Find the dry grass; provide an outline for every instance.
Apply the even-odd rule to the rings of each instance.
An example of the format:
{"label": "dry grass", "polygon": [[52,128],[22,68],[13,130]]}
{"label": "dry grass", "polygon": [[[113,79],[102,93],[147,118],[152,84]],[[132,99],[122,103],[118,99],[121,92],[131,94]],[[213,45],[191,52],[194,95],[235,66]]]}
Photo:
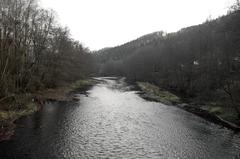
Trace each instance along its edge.
{"label": "dry grass", "polygon": [[138,85],[144,93],[143,96],[145,98],[152,99],[152,100],[160,102],[166,104],[170,105],[173,104],[180,103],[180,98],[173,94],[167,91],[163,90],[156,86],[152,84],[145,82],[137,82]]}

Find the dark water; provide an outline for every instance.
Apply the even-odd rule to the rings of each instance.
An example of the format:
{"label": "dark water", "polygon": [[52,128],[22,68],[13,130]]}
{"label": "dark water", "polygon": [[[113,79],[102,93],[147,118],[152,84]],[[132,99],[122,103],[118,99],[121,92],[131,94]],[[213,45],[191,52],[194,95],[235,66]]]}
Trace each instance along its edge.
{"label": "dark water", "polygon": [[146,101],[140,97],[126,85],[122,79],[98,78],[103,81],[88,91],[89,95],[78,95],[80,100],[77,104],[65,103],[52,103],[48,104],[39,112],[34,115],[20,120],[15,135],[11,141],[0,143],[0,158],[33,159],[48,159],[103,158],[160,158],[173,159],[177,158],[190,159],[203,159],[240,158],[240,135],[214,124],[208,122],[196,116],[172,106],[168,106],[158,103]]}

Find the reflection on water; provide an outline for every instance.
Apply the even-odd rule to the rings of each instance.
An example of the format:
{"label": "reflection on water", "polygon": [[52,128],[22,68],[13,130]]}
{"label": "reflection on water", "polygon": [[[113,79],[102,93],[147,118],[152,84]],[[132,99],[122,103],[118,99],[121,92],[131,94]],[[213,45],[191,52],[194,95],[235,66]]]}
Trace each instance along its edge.
{"label": "reflection on water", "polygon": [[194,115],[174,107],[164,105],[159,103],[146,101],[138,96],[124,81],[124,79],[110,78],[96,78],[101,82],[88,91],[88,96],[79,94],[79,103],[49,103],[39,112],[32,116],[23,119],[19,121],[19,126],[14,137],[11,141],[4,142],[0,144],[0,158],[27,158],[31,159],[64,158],[164,158],[200,158],[198,159],[209,158],[239,158],[240,146],[240,136],[231,131],[206,121]]}

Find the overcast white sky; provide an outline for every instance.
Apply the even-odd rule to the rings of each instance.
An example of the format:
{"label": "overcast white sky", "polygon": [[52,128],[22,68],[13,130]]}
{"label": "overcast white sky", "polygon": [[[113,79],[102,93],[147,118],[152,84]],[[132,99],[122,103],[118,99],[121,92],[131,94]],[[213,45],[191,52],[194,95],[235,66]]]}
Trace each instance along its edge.
{"label": "overcast white sky", "polygon": [[50,8],[56,11],[60,23],[64,26],[69,27],[73,38],[81,42],[92,50],[119,45],[149,33],[162,30],[168,32],[173,32],[185,27],[202,23],[211,15],[212,18],[215,18],[226,13],[228,7],[232,4],[234,0],[41,0],[41,5],[45,8]]}

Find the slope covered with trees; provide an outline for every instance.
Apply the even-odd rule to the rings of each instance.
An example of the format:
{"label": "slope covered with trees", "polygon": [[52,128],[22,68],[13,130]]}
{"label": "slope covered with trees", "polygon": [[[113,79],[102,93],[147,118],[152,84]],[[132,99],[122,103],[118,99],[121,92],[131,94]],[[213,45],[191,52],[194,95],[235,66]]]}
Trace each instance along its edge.
{"label": "slope covered with trees", "polygon": [[96,54],[99,67],[99,74],[104,75],[126,76],[129,79],[135,81],[147,81],[185,97],[197,99],[200,101],[218,101],[226,106],[233,107],[240,117],[240,18],[239,1],[236,3],[227,15],[218,18],[214,20],[209,20],[202,24],[182,29],[178,32],[166,34],[162,32],[153,33],[117,47],[106,49]]}
{"label": "slope covered with trees", "polygon": [[40,7],[37,0],[0,0],[0,100],[15,94],[37,90],[41,88],[45,88],[54,87],[63,83],[73,81],[88,75],[92,72],[93,64],[93,59],[89,52],[89,50],[83,47],[79,42],[72,39],[68,29],[60,26],[57,22],[53,11],[46,10]]}

